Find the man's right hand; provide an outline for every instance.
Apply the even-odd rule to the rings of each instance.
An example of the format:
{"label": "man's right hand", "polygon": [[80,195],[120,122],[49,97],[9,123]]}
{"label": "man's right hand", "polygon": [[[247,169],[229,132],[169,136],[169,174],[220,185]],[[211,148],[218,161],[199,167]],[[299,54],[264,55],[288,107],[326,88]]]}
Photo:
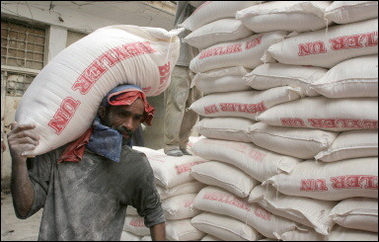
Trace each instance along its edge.
{"label": "man's right hand", "polygon": [[24,156],[24,152],[27,151],[34,150],[39,143],[39,136],[36,132],[35,129],[35,125],[29,124],[25,124],[21,125],[16,122],[11,123],[11,132],[9,132],[7,136],[8,138],[8,143],[11,155],[12,155],[13,159],[17,157],[22,158],[20,157],[24,158],[21,160],[26,160],[27,156]]}
{"label": "man's right hand", "polygon": [[15,209],[17,212],[18,216],[25,217],[29,212],[32,206],[34,199],[34,192],[32,184],[29,178],[28,173],[26,162],[27,158],[23,153],[26,151],[34,150],[38,144],[39,136],[35,130],[35,125],[25,124],[27,125],[20,125],[15,122],[11,124],[11,132],[8,133],[8,142],[10,151],[12,158],[12,166],[11,189]]}

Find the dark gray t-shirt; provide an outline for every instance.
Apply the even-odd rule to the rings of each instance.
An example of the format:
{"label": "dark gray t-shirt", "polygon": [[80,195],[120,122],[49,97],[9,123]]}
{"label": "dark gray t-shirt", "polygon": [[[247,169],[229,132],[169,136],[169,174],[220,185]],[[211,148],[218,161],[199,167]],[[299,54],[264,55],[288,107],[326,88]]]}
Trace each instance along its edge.
{"label": "dark gray t-shirt", "polygon": [[123,146],[121,162],[115,162],[97,155],[87,150],[80,162],[66,162],[57,164],[56,162],[64,147],[58,149],[37,157],[28,160],[32,166],[28,172],[33,183],[35,194],[35,199],[30,213],[24,217],[17,215],[20,219],[29,217],[43,207],[43,211],[39,236],[39,240],[102,240],[107,241],[120,239],[125,219],[127,206],[131,205],[136,208],[140,216],[144,216],[146,227],[165,222],[163,211],[159,195],[156,188],[153,171],[145,155],[127,146]]}

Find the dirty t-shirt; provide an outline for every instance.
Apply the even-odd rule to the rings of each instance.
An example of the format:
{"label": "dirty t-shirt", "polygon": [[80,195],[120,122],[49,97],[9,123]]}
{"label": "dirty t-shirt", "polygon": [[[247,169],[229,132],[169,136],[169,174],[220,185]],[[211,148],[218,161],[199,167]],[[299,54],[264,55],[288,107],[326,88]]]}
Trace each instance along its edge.
{"label": "dirty t-shirt", "polygon": [[28,160],[32,166],[29,171],[29,175],[33,184],[35,195],[34,203],[30,212],[27,216],[18,218],[27,218],[43,207],[43,212],[40,229],[39,240],[100,240],[107,241],[120,239],[125,219],[127,206],[131,205],[136,208],[140,216],[144,217],[145,225],[148,227],[165,221],[159,195],[155,186],[153,171],[145,155],[127,146],[123,146],[121,162],[115,162],[97,155],[87,150],[80,162],[66,162],[57,164],[56,162],[64,147],[58,149],[37,157]]}

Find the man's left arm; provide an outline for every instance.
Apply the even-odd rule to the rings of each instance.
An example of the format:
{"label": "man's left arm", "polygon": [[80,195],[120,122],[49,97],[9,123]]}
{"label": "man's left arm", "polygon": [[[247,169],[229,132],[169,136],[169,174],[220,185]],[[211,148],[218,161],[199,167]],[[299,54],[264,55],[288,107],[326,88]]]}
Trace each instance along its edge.
{"label": "man's left arm", "polygon": [[145,226],[149,228],[150,230],[152,240],[157,241],[166,241],[165,234],[165,223],[166,221],[159,194],[157,190],[155,182],[155,178],[153,170],[145,154],[141,154],[138,159],[142,159],[138,163],[138,170],[133,171],[133,175],[137,177],[132,198],[132,206],[136,208],[139,215],[144,217]]}
{"label": "man's left arm", "polygon": [[166,240],[165,227],[165,222],[154,225],[149,228],[150,229],[150,233],[151,235],[152,241],[164,241]]}

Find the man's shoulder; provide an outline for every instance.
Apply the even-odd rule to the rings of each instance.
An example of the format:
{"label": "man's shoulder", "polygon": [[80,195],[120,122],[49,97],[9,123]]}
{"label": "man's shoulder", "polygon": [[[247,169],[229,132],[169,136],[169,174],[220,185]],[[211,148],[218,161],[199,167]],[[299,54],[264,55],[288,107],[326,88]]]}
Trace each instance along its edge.
{"label": "man's shoulder", "polygon": [[132,148],[128,146],[123,146],[122,151],[123,154],[128,157],[133,157],[134,159],[138,159],[147,160],[146,154],[143,152],[139,150]]}

